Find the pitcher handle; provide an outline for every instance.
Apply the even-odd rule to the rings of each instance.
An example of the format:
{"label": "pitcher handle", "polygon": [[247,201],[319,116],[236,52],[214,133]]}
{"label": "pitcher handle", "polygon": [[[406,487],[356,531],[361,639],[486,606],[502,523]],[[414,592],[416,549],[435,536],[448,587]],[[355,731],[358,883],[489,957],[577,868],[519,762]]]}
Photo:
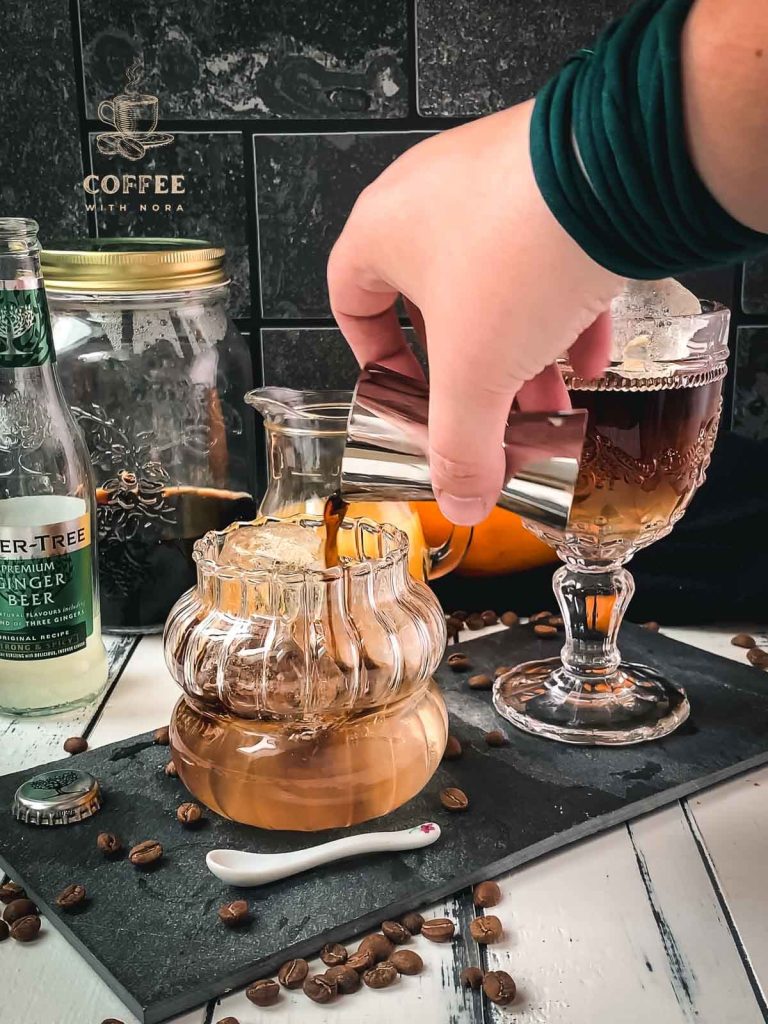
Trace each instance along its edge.
{"label": "pitcher handle", "polygon": [[473,535],[473,527],[453,525],[447,539],[439,546],[428,549],[429,561],[428,579],[437,579],[456,569],[463,559],[471,543]]}
{"label": "pitcher handle", "polygon": [[104,100],[99,103],[97,112],[100,120],[105,123],[111,124],[116,127],[114,104],[109,100]]}

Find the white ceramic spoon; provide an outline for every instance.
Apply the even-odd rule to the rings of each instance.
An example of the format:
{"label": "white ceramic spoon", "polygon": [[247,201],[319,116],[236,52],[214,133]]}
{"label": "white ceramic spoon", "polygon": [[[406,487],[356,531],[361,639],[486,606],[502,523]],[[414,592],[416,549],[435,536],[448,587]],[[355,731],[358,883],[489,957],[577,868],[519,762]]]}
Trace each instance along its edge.
{"label": "white ceramic spoon", "polygon": [[341,859],[368,853],[399,851],[422,848],[433,843],[441,836],[441,829],[436,823],[429,822],[404,830],[363,834],[343,838],[303,850],[280,854],[261,854],[225,849],[218,849],[209,852],[206,857],[206,864],[210,871],[225,883],[242,887],[257,886],[296,874],[321,865]]}

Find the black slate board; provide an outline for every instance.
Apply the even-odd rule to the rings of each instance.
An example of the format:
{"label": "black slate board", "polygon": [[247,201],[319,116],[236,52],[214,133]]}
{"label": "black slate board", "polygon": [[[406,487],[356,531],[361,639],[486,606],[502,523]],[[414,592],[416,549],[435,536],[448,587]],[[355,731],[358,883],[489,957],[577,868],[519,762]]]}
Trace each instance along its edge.
{"label": "black slate board", "polygon": [[[175,820],[174,809],[187,796],[181,783],[163,775],[168,749],[154,745],[150,734],[104,747],[56,764],[80,764],[100,778],[107,799],[98,817],[68,828],[38,829],[4,818],[0,843],[0,866],[25,887],[55,925],[145,1024],[154,1024],[275,970],[288,956],[314,954],[323,942],[347,938],[394,916],[664,804],[768,760],[768,677],[762,672],[628,626],[620,638],[627,658],[659,665],[688,688],[694,710],[690,721],[665,741],[624,748],[587,748],[554,743],[518,732],[495,715],[488,692],[470,691],[465,677],[442,667],[439,672],[454,732],[466,746],[463,759],[443,764],[425,791],[399,811],[354,831],[392,829],[437,819],[445,833],[436,845],[413,853],[372,856],[334,865],[250,891],[255,921],[243,931],[228,931],[216,919],[216,908],[241,891],[225,886],[206,871],[203,857],[210,848],[228,846],[268,852],[298,849],[338,834],[269,833],[239,826],[209,813],[202,829],[185,833]],[[517,627],[458,646],[470,655],[475,672],[556,652],[557,645],[534,637],[526,627]],[[110,864],[96,851],[96,834],[111,829],[131,844],[150,837],[162,841],[167,855],[155,871],[139,872],[124,859]],[[92,898],[83,911],[61,915],[52,905],[55,895],[73,880],[84,884]],[[446,785],[458,785],[470,795],[471,809],[460,816],[442,810],[436,795]],[[0,778],[0,806],[8,807],[17,785],[34,771]],[[511,738],[509,747],[489,750],[482,737],[487,730],[502,727]]]}

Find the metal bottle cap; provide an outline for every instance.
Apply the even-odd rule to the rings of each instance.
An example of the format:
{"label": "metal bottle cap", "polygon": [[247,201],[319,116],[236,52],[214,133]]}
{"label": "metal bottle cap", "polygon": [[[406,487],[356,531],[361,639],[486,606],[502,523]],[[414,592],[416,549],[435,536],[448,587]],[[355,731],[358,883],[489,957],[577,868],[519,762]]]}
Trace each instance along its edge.
{"label": "metal bottle cap", "polygon": [[11,811],[17,820],[36,825],[68,825],[90,817],[97,813],[101,806],[100,788],[96,778],[89,773],[78,769],[64,768],[39,774],[21,784],[15,794]]}

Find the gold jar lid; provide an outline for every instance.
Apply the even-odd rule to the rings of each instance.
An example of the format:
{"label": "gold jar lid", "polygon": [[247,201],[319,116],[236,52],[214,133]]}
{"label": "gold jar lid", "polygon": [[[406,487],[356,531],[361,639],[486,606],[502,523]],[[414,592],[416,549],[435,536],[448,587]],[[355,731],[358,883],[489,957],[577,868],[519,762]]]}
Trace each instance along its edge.
{"label": "gold jar lid", "polygon": [[102,293],[168,292],[201,288],[228,283],[224,267],[225,250],[206,241],[168,238],[99,238],[69,240],[51,245],[41,250],[41,265],[46,286],[51,292]]}

